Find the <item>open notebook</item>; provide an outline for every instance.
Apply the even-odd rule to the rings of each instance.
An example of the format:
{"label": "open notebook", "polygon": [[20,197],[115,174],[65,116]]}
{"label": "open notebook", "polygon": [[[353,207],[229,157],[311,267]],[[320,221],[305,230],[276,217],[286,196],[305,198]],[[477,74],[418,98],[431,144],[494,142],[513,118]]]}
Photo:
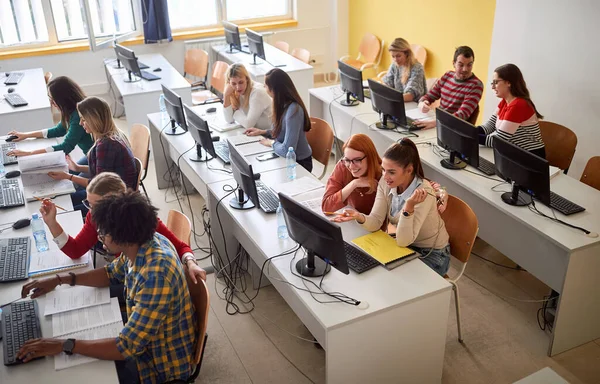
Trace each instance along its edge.
{"label": "open notebook", "polygon": [[69,194],[75,192],[74,184],[68,180],[55,180],[48,176],[48,172],[68,171],[65,155],[63,151],[51,152],[23,157],[19,157],[18,164],[22,179],[24,196],[27,201],[34,201],[36,196],[40,198],[53,197],[58,195]]}

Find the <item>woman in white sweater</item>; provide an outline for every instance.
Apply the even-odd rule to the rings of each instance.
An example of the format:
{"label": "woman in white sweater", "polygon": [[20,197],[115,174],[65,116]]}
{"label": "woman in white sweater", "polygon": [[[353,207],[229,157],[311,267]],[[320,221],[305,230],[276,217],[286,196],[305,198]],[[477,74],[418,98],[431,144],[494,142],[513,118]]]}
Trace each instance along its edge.
{"label": "woman in white sweater", "polygon": [[223,102],[225,120],[230,123],[236,122],[240,124],[245,128],[257,128],[266,130],[271,128],[271,122],[272,100],[262,85],[253,82],[243,64],[235,63],[230,66],[226,75],[226,86],[224,91]]}
{"label": "woman in white sweater", "polygon": [[387,149],[382,158],[382,167],[383,175],[379,181],[376,198],[372,210],[368,216],[351,209],[346,209],[342,215],[332,220],[340,222],[354,220],[370,231],[378,231],[386,220],[397,226],[396,233],[396,243],[403,248],[408,246],[422,255],[421,260],[436,272],[442,276],[448,271],[450,258],[449,237],[442,219],[437,209],[437,201],[434,190],[429,181],[425,179],[416,145],[410,140],[405,138]]}

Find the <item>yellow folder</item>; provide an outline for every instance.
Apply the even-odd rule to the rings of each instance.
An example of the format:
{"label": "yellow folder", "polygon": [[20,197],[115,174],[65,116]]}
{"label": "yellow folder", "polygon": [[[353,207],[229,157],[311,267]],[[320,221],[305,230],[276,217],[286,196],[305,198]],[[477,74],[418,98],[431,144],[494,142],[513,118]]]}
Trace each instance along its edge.
{"label": "yellow folder", "polygon": [[401,247],[397,245],[395,239],[383,231],[379,230],[379,231],[368,234],[352,240],[352,242],[379,262],[384,265],[388,264],[415,253],[412,249],[405,247]]}

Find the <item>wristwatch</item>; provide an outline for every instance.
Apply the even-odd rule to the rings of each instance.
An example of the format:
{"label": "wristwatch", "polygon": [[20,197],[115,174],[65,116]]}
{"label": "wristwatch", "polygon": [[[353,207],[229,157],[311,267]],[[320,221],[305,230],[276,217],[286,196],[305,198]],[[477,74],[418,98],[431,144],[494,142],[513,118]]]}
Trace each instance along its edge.
{"label": "wristwatch", "polygon": [[72,355],[73,354],[73,350],[75,346],[75,339],[69,338],[71,339],[67,339],[63,344],[62,348],[64,353],[68,355]]}
{"label": "wristwatch", "polygon": [[406,217],[412,216],[411,215],[415,212],[411,213],[410,213],[404,210],[402,210],[402,215]]}

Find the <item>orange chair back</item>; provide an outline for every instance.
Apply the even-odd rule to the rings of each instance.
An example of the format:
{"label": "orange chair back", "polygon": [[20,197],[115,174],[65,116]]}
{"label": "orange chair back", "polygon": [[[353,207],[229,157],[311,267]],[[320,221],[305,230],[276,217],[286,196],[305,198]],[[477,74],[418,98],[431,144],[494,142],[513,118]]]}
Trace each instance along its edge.
{"label": "orange chair back", "polygon": [[544,141],[545,147],[546,158],[551,166],[558,167],[566,172],[570,166],[577,146],[577,136],[573,131],[566,127],[556,123],[545,121],[540,121],[539,124],[543,141]]}
{"label": "orange chair back", "polygon": [[381,43],[379,39],[375,35],[370,33],[366,33],[363,37],[361,41],[359,46],[359,50],[360,60],[366,63],[372,63],[376,62],[381,50]]}
{"label": "orange chair back", "polygon": [[308,50],[301,48],[294,48],[292,51],[291,55],[300,60],[308,64],[310,60],[310,53]]}
{"label": "orange chair back", "polygon": [[208,67],[209,57],[207,52],[201,49],[190,49],[185,52],[184,63],[184,73],[197,77],[202,78],[206,78],[208,71]]}
{"label": "orange chair back", "polygon": [[411,49],[417,60],[420,64],[421,63],[424,67],[427,59],[427,53],[426,49],[422,46],[417,44],[411,44]]}
{"label": "orange chair back", "polygon": [[167,222],[167,227],[179,240],[186,242],[189,246],[191,239],[191,223],[188,217],[184,214],[176,210],[170,210],[168,215]]}
{"label": "orange chair back", "polygon": [[274,43],[273,46],[286,53],[289,53],[289,45],[287,42],[283,41],[278,41]]}
{"label": "orange chair back", "polygon": [[332,129],[328,122],[319,118],[311,117],[311,129],[306,134],[307,140],[312,150],[312,157],[326,167],[329,161],[334,138],[334,134]]}
{"label": "orange chair back", "polygon": [[584,170],[582,175],[580,181],[600,191],[600,156],[596,156],[589,159]]}
{"label": "orange chair back", "polygon": [[217,90],[222,94],[224,92],[226,77],[226,73],[228,69],[229,65],[227,63],[220,61],[216,61],[213,65],[213,70],[211,78],[210,86],[215,88]]}
{"label": "orange chair back", "polygon": [[478,220],[472,209],[462,200],[452,195],[449,195],[446,209],[442,215],[449,238],[451,254],[465,264],[469,259],[478,231]]}

